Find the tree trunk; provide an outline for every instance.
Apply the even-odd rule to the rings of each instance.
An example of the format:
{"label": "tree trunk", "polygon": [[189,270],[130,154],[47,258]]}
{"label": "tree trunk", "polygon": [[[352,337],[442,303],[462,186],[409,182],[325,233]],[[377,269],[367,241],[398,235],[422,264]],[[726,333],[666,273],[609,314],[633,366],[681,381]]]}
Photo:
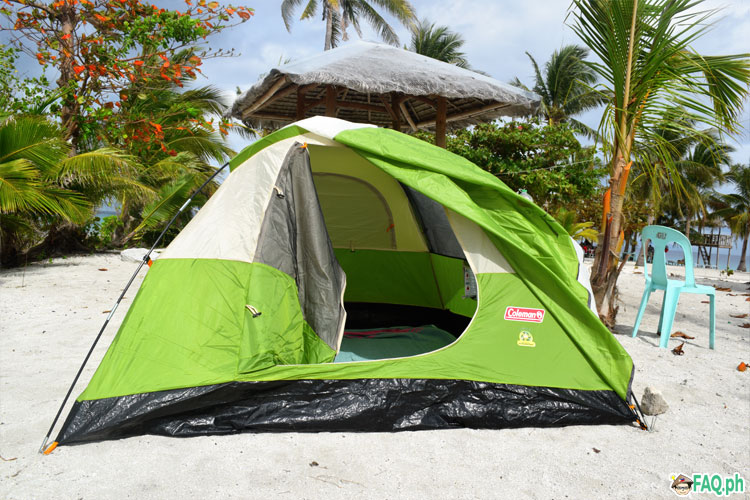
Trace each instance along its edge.
{"label": "tree trunk", "polygon": [[617,265],[619,258],[617,247],[622,220],[622,210],[624,199],[625,184],[627,183],[627,163],[624,155],[630,156],[617,148],[612,177],[610,181],[610,199],[609,214],[603,234],[600,234],[599,244],[596,252],[594,265],[592,269],[591,284],[599,315],[602,320],[609,328],[613,328],[618,308],[615,304],[616,294],[616,282],[622,267]]}
{"label": "tree trunk", "polygon": [[[70,36],[77,21],[76,7],[69,5],[60,7],[60,19],[62,35],[60,42],[63,49],[60,63],[58,67],[60,74],[56,82],[59,88],[69,89],[71,82],[75,81],[76,75],[74,70],[75,60],[73,55],[74,51],[72,46],[73,40]],[[73,147],[70,155],[76,155],[77,143],[80,133],[80,129],[77,119],[80,113],[80,106],[75,97],[75,92],[67,92],[63,94],[62,106],[60,112],[64,140],[70,140]],[[75,86],[78,90],[80,87],[76,82]]]}
{"label": "tree trunk", "polygon": [[745,235],[743,241],[740,260],[737,269],[738,271],[747,272],[746,261],[746,257],[748,246],[748,241],[750,237],[750,230]]}
{"label": "tree trunk", "polygon": [[728,247],[728,251],[727,260],[726,269],[729,269],[730,267],[730,263],[731,253],[733,241],[732,240],[729,249]]}
{"label": "tree trunk", "polygon": [[328,1],[324,1],[323,5],[324,7],[324,14],[326,21],[326,29],[325,38],[324,51],[330,50],[333,46],[333,14],[331,5]]}
{"label": "tree trunk", "polygon": [[691,238],[690,234],[691,226],[691,215],[689,214],[686,219],[685,235],[688,239],[689,241]]}

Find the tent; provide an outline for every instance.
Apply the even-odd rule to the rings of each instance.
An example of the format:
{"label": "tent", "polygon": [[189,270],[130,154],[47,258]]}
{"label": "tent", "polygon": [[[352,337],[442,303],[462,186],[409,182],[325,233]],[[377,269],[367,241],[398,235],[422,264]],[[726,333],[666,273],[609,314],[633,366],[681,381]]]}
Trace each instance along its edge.
{"label": "tent", "polygon": [[386,431],[459,427],[490,428],[632,422],[631,393],[632,360],[589,307],[590,293],[578,279],[580,264],[572,239],[549,215],[492,176],[459,156],[396,131],[319,116],[295,123],[257,141],[233,158],[230,176],[151,266],[116,336],[84,392],[77,399],[57,438],[60,445],[148,433],[179,436],[255,431]]}

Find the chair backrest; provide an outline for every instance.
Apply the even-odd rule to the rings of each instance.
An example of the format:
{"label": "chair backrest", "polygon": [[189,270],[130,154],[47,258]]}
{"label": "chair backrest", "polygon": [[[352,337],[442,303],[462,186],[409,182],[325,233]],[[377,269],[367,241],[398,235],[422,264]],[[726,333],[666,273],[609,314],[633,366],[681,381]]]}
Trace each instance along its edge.
{"label": "chair backrest", "polygon": [[[666,286],[667,282],[665,247],[671,243],[677,243],[683,250],[685,262],[685,282],[687,286],[694,286],[694,281],[692,247],[687,237],[680,232],[674,229],[657,225],[646,226],[642,231],[642,244],[646,246],[649,239],[654,249],[653,261],[652,278],[653,283]],[[649,273],[648,268],[648,257],[644,261],[645,276],[648,277]]]}

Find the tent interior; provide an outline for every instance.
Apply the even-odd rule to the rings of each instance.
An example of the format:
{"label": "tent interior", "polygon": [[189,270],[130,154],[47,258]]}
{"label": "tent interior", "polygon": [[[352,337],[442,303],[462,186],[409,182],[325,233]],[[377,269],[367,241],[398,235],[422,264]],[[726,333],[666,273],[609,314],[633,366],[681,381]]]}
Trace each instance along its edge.
{"label": "tent interior", "polygon": [[344,304],[347,314],[344,336],[336,362],[404,357],[433,351],[451,343],[466,329],[477,307],[475,278],[442,205],[404,185],[348,148],[310,145],[308,149],[315,188],[335,255],[346,275]]}

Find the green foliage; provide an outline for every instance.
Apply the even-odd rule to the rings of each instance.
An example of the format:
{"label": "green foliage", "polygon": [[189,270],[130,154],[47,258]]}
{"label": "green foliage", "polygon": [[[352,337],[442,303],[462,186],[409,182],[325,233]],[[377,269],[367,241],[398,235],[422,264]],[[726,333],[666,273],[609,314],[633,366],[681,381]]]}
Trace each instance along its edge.
{"label": "green foliage", "polygon": [[[577,131],[590,136],[595,134],[587,127],[571,117],[603,104],[603,97],[593,87],[597,80],[597,76],[593,69],[584,62],[590,53],[587,48],[571,44],[562,47],[554,52],[541,71],[535,59],[527,52],[535,73],[535,80],[532,90],[541,96],[542,100],[539,112],[551,124],[569,121],[576,126]],[[516,86],[527,89],[517,77],[511,83]]]}
{"label": "green foliage", "polygon": [[[479,125],[470,130],[461,130],[447,138],[447,150],[466,158],[499,178],[514,190],[526,189],[538,205],[544,207],[552,213],[560,207],[573,207],[590,202],[600,189],[600,181],[604,172],[595,156],[594,148],[581,146],[568,124],[542,125],[535,119],[528,121],[513,121],[502,124],[495,123]],[[418,137],[431,142],[435,139],[431,134],[419,133]]]}
{"label": "green foliage", "polygon": [[412,31],[411,44],[409,50],[425,56],[455,65],[459,67],[469,69],[469,65],[465,53],[460,50],[465,42],[462,36],[457,33],[451,32],[447,26],[437,26],[426,19],[422,19],[413,26]]}
{"label": "green foliage", "polygon": [[88,216],[91,206],[80,193],[64,187],[61,181],[61,162],[67,158],[70,146],[62,140],[57,126],[40,117],[26,116],[14,116],[0,121],[0,265],[16,265],[19,252],[36,242],[40,234],[40,229],[56,218],[68,221],[82,223]]}
{"label": "green foliage", "polygon": [[735,191],[727,194],[715,193],[712,198],[712,204],[716,210],[714,213],[717,217],[721,217],[729,226],[734,235],[747,239],[750,234],[750,166],[741,164],[735,164],[730,167],[729,171],[726,175],[726,178]]}
{"label": "green foliage", "polygon": [[322,18],[326,23],[326,29],[325,50],[336,47],[343,38],[345,42],[348,38],[347,29],[351,25],[361,38],[360,20],[364,19],[378,34],[382,40],[391,45],[399,45],[399,39],[394,30],[371,4],[375,4],[391,15],[397,18],[403,25],[410,27],[416,18],[415,10],[407,0],[306,0],[282,0],[281,7],[281,14],[287,30],[291,32],[291,26],[295,12],[304,2],[305,6],[299,20],[312,19],[317,16],[318,8],[322,6]]}
{"label": "green foliage", "polygon": [[0,125],[0,213],[26,217],[55,215],[71,221],[83,221],[90,205],[76,192],[64,188],[58,183],[61,178],[60,164],[67,156],[70,146],[61,140],[57,126],[41,118],[21,116],[5,119]]}
{"label": "green foliage", "polygon": [[568,210],[562,207],[554,213],[554,217],[572,238],[577,239],[584,238],[592,242],[597,240],[598,236],[598,232],[593,227],[595,222],[578,222],[578,214],[573,210]]}
{"label": "green foliage", "polygon": [[[60,75],[56,82],[61,104],[59,110],[65,139],[72,139],[77,147],[82,136],[91,143],[91,129],[122,105],[123,92],[133,84],[147,85],[154,82],[169,81],[181,87],[184,75],[194,79],[204,58],[231,55],[232,51],[198,48],[195,44],[231,26],[248,20],[254,12],[246,7],[221,6],[218,2],[197,1],[195,5],[189,0],[181,11],[165,9],[141,0],[73,0],[50,3],[32,2],[18,2],[10,9],[3,7],[0,11],[6,22],[6,28],[14,31],[19,49],[35,59],[44,68],[52,67]],[[179,56],[189,46],[192,52],[189,58],[182,60]]]}
{"label": "green foliage", "polygon": [[49,111],[53,113],[59,111],[59,105],[55,102],[58,96],[49,89],[49,82],[44,74],[34,78],[18,78],[18,68],[19,51],[11,46],[0,44],[0,113],[5,115],[14,113],[29,114],[39,114]]}
{"label": "green foliage", "polygon": [[716,11],[702,11],[695,8],[699,2],[692,0],[573,0],[571,14],[572,28],[602,62],[586,62],[605,82],[598,86],[602,94],[609,98],[599,131],[607,138],[603,141],[614,161],[619,157],[629,161],[635,140],[651,144],[651,150],[666,158],[673,154],[673,145],[658,132],[664,124],[663,117],[671,113],[675,106],[683,110],[684,119],[674,121],[671,126],[674,132],[685,135],[695,133],[703,127],[732,133],[739,130],[738,120],[750,81],[750,54],[722,56],[703,56],[690,49],[692,43],[703,35],[711,26],[710,19]]}
{"label": "green foliage", "polygon": [[119,217],[112,215],[114,216],[108,216],[103,218],[100,226],[99,233],[101,240],[104,245],[109,245],[116,230],[123,224]]}

